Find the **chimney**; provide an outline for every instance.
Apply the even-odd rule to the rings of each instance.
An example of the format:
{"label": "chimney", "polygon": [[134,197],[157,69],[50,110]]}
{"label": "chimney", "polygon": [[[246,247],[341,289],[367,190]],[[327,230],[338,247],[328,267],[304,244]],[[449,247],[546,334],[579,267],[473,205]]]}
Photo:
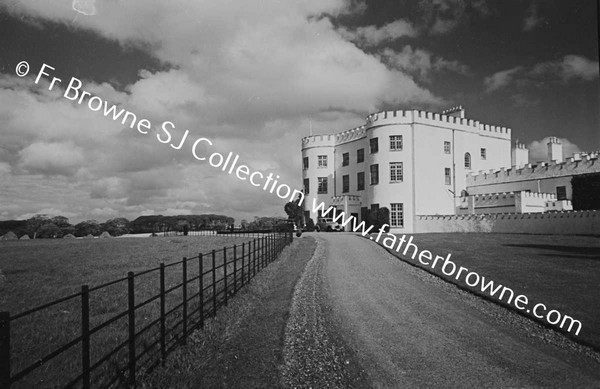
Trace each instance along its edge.
{"label": "chimney", "polygon": [[515,147],[512,151],[512,165],[518,167],[516,168],[521,168],[529,163],[529,152],[525,145],[521,143],[517,140],[515,146]]}
{"label": "chimney", "polygon": [[562,145],[560,141],[557,137],[550,137],[547,144],[548,148],[548,162],[554,161],[558,163],[563,162],[563,154]]}
{"label": "chimney", "polygon": [[442,111],[443,116],[444,115],[451,116],[461,118],[465,118],[465,109],[461,106],[463,105],[458,105],[460,106],[455,107]]}

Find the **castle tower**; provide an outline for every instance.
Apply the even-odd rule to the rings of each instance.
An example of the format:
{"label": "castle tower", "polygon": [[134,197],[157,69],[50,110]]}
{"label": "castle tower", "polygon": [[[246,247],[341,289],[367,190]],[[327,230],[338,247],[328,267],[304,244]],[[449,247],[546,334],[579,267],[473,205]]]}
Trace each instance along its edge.
{"label": "castle tower", "polygon": [[557,137],[550,137],[547,144],[548,148],[548,161],[550,162],[554,161],[558,163],[563,162],[563,150],[562,145],[560,141]]}
{"label": "castle tower", "polygon": [[529,150],[525,146],[525,145],[521,143],[517,139],[515,147],[512,151],[512,165],[520,168],[529,163]]}

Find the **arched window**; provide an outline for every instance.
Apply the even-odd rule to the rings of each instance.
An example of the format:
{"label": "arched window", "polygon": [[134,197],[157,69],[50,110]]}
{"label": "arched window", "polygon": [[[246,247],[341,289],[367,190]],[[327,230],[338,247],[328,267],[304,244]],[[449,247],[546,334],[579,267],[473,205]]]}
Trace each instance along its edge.
{"label": "arched window", "polygon": [[471,156],[469,152],[465,153],[464,161],[464,165],[466,169],[471,169]]}

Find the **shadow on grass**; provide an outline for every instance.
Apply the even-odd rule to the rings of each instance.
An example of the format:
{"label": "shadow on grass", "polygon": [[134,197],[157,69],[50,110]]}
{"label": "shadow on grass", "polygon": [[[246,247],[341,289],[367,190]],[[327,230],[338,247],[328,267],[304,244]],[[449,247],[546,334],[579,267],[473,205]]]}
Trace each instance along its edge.
{"label": "shadow on grass", "polygon": [[567,253],[571,255],[567,255],[540,254],[538,255],[557,257],[577,258],[588,259],[593,259],[600,260],[600,247],[582,247],[566,246],[558,245],[536,244],[507,244],[503,246],[548,250],[556,251],[562,253]]}

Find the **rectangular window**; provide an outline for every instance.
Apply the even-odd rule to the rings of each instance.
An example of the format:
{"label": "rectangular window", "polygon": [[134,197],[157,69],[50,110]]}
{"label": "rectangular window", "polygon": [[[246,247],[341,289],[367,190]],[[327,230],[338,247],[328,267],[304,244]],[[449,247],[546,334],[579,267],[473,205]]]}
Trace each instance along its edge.
{"label": "rectangular window", "polygon": [[309,167],[309,157],[304,157],[303,160],[303,170],[307,170]]}
{"label": "rectangular window", "polygon": [[390,151],[401,151],[403,147],[403,140],[402,135],[395,135],[389,137],[390,141]]}
{"label": "rectangular window", "polygon": [[348,166],[349,164],[349,153],[343,153],[342,156],[343,157],[342,166]]}
{"label": "rectangular window", "polygon": [[444,153],[447,154],[451,154],[451,142],[447,141],[444,141]]}
{"label": "rectangular window", "polygon": [[320,194],[327,194],[327,177],[318,177],[318,188],[317,193]]}
{"label": "rectangular window", "polygon": [[374,164],[370,166],[370,181],[371,185],[375,185],[379,183],[379,171],[378,164]]}
{"label": "rectangular window", "polygon": [[403,180],[403,163],[401,162],[390,162],[390,182],[402,182]]}
{"label": "rectangular window", "polygon": [[374,213],[378,211],[379,209],[379,203],[373,203],[375,204],[371,204],[370,211]]}
{"label": "rectangular window", "polygon": [[309,194],[309,182],[310,180],[309,179],[305,179],[303,180],[304,186],[304,194]]}
{"label": "rectangular window", "polygon": [[378,138],[373,138],[371,139],[370,140],[370,152],[371,154],[379,152],[378,151]]}
{"label": "rectangular window", "polygon": [[566,186],[560,186],[556,187],[556,196],[558,201],[563,200],[567,200],[567,197]]}
{"label": "rectangular window", "polygon": [[319,155],[318,158],[318,167],[321,168],[326,168],[327,166],[327,155]]}
{"label": "rectangular window", "polygon": [[403,216],[403,203],[391,203],[390,206],[390,219],[391,227],[403,228],[404,226],[403,221],[404,223]]}
{"label": "rectangular window", "polygon": [[451,185],[451,169],[449,168],[445,168],[445,184],[447,185]]}
{"label": "rectangular window", "polygon": [[364,148],[363,150],[362,148],[357,150],[357,163],[365,162],[364,161]]}
{"label": "rectangular window", "polygon": [[350,184],[349,175],[343,175],[342,180],[343,180],[342,185],[342,192],[345,193],[349,192]]}
{"label": "rectangular window", "polygon": [[366,189],[365,188],[365,173],[363,172],[358,172],[357,175],[357,189],[358,191]]}
{"label": "rectangular window", "polygon": [[482,160],[486,160],[487,156],[486,157],[487,151],[486,153],[486,148],[481,148],[480,152],[481,158]]}

